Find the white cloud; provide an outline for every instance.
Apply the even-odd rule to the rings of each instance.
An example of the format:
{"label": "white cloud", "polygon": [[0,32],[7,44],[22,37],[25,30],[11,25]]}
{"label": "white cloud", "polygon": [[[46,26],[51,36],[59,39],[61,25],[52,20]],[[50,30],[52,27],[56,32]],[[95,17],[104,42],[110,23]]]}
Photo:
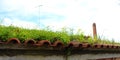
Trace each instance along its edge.
{"label": "white cloud", "polygon": [[[120,8],[119,1],[117,0],[9,0],[5,0],[4,2],[6,7],[8,7],[4,9],[7,10],[19,10],[19,13],[23,14],[24,16],[33,15],[33,14],[37,16],[38,16],[39,10],[40,8],[40,13],[41,15],[45,13],[52,13],[52,14],[64,16],[65,18],[61,21],[54,20],[54,16],[53,19],[45,19],[40,21],[40,23],[44,24],[46,26],[52,26],[54,30],[55,29],[58,29],[64,27],[81,28],[85,33],[86,34],[92,34],[92,23],[95,22],[97,23],[97,27],[98,33],[99,35],[103,35],[108,38],[114,38],[116,41],[120,39],[119,34],[120,34],[119,23],[120,17],[119,19],[120,13]],[[36,24],[34,23],[21,20],[18,18],[11,19],[9,18],[5,18],[6,23],[4,24],[8,25],[12,23],[13,24],[17,26],[22,26],[32,28],[36,26]],[[41,7],[37,7],[40,5],[42,5]],[[31,26],[28,25],[30,24]]]}
{"label": "white cloud", "polygon": [[[93,21],[90,20],[93,15],[94,15],[96,11],[95,12],[91,11],[92,9],[88,7],[86,7],[80,6],[80,2],[83,2],[81,1],[79,1],[79,2],[74,0],[58,0],[60,1],[56,3],[58,4],[56,4],[50,2],[45,5],[44,7],[44,4],[41,8],[41,12],[50,12],[56,14],[62,15],[66,17],[65,18],[62,22],[59,22],[52,20],[49,19],[44,21],[45,22],[41,22],[44,23],[46,25],[51,26],[55,26],[56,29],[63,27],[79,28],[80,28],[86,32],[88,32],[85,34],[92,34],[90,33],[91,31],[91,25]],[[59,4],[62,3],[60,4],[65,6],[62,8],[55,5]],[[51,3],[52,5],[49,4]]]}
{"label": "white cloud", "polygon": [[[114,38],[117,42],[120,38],[119,36],[120,32],[119,33],[120,29],[118,28],[119,24],[120,17],[119,19],[120,14],[120,10],[119,1],[117,0],[66,0],[62,1],[64,0],[59,0],[59,2],[55,2],[55,3],[49,1],[46,3],[45,1],[46,5],[41,7],[41,12],[49,12],[62,15],[66,17],[65,18],[64,21],[60,22],[55,21],[53,20],[54,21],[50,20],[49,22],[49,19],[43,22],[45,25],[54,26],[56,27],[54,28],[58,28],[57,29],[65,26],[69,27],[73,27],[80,28],[87,34],[92,34],[92,23],[95,22],[97,23],[97,27],[98,33],[99,35],[103,35],[107,38],[111,39]],[[59,4],[60,4],[60,3],[64,5],[64,6],[62,9],[60,6],[60,8],[55,5]]]}
{"label": "white cloud", "polygon": [[11,25],[24,28],[31,29],[39,29],[39,27],[36,23],[25,21],[20,20],[18,19],[14,19],[4,18],[2,22],[2,25],[9,26]]}

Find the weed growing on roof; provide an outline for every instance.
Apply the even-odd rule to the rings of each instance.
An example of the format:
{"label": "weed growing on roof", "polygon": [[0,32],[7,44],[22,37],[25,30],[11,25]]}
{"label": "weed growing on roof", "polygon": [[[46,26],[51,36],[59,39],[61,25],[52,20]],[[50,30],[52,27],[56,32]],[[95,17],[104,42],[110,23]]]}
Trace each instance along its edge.
{"label": "weed growing on roof", "polygon": [[112,40],[112,41],[105,39],[101,39],[100,37],[96,39],[98,40],[94,41],[93,42],[93,38],[91,36],[87,37],[86,38],[84,34],[79,28],[78,30],[75,34],[73,31],[73,29],[68,29],[67,31],[67,28],[62,28],[62,30],[60,31],[52,31],[48,26],[47,28],[38,30],[34,29],[28,29],[22,28],[11,26],[6,26],[0,25],[0,40],[2,41],[6,41],[11,38],[17,38],[22,42],[24,42],[26,40],[33,39],[37,41],[42,40],[48,40],[53,43],[54,42],[57,40],[59,40],[66,44],[71,41],[76,40],[80,42],[86,42],[92,44],[96,43],[105,44],[119,44],[113,41],[115,40]]}
{"label": "weed growing on roof", "polygon": [[93,43],[102,44],[107,44],[116,45],[120,45],[120,43],[119,42],[115,42],[115,40],[114,39],[110,40],[105,38],[103,38],[99,36],[98,37],[96,41],[96,42]]}
{"label": "weed growing on roof", "polygon": [[[69,41],[71,40],[75,39],[73,40],[78,39],[78,40],[84,37],[79,34],[75,35],[69,35],[71,34],[66,30],[68,29],[64,28],[60,31],[53,31],[48,28],[43,29],[39,30],[33,29],[28,29],[22,28],[11,26],[6,26],[0,25],[0,40],[5,41],[6,41],[10,38],[18,38],[21,42],[25,42],[23,41],[26,40],[33,39],[38,41],[39,40],[48,40],[52,42],[55,42],[56,40],[60,40],[65,43],[71,42]],[[70,37],[72,36],[73,38]]]}

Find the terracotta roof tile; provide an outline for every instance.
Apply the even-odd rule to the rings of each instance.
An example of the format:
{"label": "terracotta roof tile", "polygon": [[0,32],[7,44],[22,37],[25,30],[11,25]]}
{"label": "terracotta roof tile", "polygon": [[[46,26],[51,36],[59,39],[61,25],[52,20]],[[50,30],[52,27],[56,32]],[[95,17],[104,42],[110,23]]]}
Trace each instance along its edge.
{"label": "terracotta roof tile", "polygon": [[[13,45],[18,44],[21,46],[25,46],[30,45],[29,48],[30,46],[41,47],[46,47],[59,48],[72,48],[75,49],[73,48],[78,49],[84,48],[83,49],[89,48],[96,49],[119,49],[120,47],[119,45],[107,44],[90,44],[86,42],[81,43],[78,41],[72,41],[67,44],[67,45],[62,42],[59,40],[56,41],[52,43],[48,40],[43,40],[37,41],[32,39],[28,40],[25,40],[24,43],[21,43],[19,39],[15,38],[12,38],[10,39],[6,42],[0,42],[0,44],[4,44],[2,45],[8,44],[9,47],[9,44],[15,44]],[[19,46],[19,48],[20,48],[20,47]]]}
{"label": "terracotta roof tile", "polygon": [[51,46],[51,42],[47,40],[40,40],[42,41],[37,41],[36,45],[39,46]]}
{"label": "terracotta roof tile", "polygon": [[76,41],[71,41],[68,45],[68,47],[79,47],[80,42]]}
{"label": "terracotta roof tile", "polygon": [[32,39],[28,40],[25,40],[24,43],[25,45],[30,44],[36,44],[36,41]]}
{"label": "terracotta roof tile", "polygon": [[64,44],[60,41],[58,40],[54,42],[51,46],[56,47],[64,47]]}
{"label": "terracotta roof tile", "polygon": [[5,43],[8,44],[21,44],[20,40],[16,38],[12,38],[10,39]]}

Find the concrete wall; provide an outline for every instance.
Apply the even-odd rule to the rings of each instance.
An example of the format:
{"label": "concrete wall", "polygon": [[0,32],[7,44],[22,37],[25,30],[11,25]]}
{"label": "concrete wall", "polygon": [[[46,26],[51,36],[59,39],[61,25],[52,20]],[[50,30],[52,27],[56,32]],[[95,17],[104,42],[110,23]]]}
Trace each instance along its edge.
{"label": "concrete wall", "polygon": [[17,56],[0,56],[0,60],[64,60],[66,59],[62,56],[54,56],[56,55],[52,56],[44,56],[34,55],[36,56],[28,55],[19,55]]}
{"label": "concrete wall", "polygon": [[[77,55],[78,54],[74,55],[67,56],[59,55],[53,55],[49,56],[48,54],[48,56],[34,55],[23,55],[11,56],[7,56],[3,55],[5,56],[0,56],[0,60],[94,60],[103,58],[107,58],[120,57],[120,54],[85,54]],[[115,59],[118,60],[120,59]]]}
{"label": "concrete wall", "polygon": [[94,60],[99,59],[112,58],[119,58],[120,56],[120,54],[109,54],[105,53],[107,54],[86,54],[76,55],[72,55],[68,57],[68,60]]}

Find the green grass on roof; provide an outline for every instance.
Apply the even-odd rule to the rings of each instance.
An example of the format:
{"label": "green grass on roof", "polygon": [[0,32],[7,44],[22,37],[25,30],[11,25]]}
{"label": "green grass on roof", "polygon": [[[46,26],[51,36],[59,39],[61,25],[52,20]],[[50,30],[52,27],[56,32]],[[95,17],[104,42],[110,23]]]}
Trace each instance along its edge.
{"label": "green grass on roof", "polygon": [[[69,30],[68,32],[66,28],[64,28],[60,31],[53,31],[47,28],[45,29],[38,29],[40,30],[34,29],[28,29],[22,28],[11,26],[6,26],[0,25],[0,40],[2,41],[6,41],[11,38],[17,38],[22,42],[24,42],[26,40],[33,39],[37,41],[42,40],[48,40],[52,42],[57,41],[55,40],[59,40],[65,43],[65,44],[73,40],[76,40],[80,42],[87,42],[92,44],[96,42],[95,40],[94,42],[91,36],[90,37],[86,39],[84,36],[85,36],[83,32],[81,30],[77,30],[79,31],[75,34],[73,34],[73,29],[69,29]],[[108,43],[112,44],[113,42],[113,41],[98,39],[97,38],[97,43]]]}

